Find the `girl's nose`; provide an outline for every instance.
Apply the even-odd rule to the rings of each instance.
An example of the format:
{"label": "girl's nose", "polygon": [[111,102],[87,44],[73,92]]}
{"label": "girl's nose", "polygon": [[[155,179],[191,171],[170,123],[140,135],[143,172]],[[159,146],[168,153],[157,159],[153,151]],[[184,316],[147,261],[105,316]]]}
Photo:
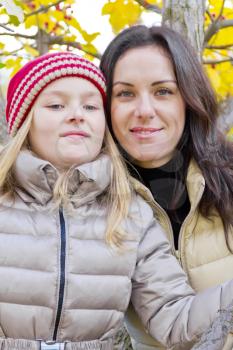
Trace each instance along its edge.
{"label": "girl's nose", "polygon": [[71,121],[78,123],[83,122],[85,118],[85,114],[83,109],[82,106],[76,106],[72,108],[69,113],[68,120]]}

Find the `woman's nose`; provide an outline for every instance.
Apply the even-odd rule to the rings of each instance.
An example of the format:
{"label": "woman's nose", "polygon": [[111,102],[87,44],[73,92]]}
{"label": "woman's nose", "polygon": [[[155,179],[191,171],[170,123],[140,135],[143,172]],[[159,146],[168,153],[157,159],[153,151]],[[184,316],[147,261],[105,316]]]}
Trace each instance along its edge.
{"label": "woman's nose", "polygon": [[138,101],[137,109],[136,113],[138,118],[146,119],[149,118],[154,118],[155,114],[155,107],[151,97],[149,94],[144,94],[146,95],[141,96]]}

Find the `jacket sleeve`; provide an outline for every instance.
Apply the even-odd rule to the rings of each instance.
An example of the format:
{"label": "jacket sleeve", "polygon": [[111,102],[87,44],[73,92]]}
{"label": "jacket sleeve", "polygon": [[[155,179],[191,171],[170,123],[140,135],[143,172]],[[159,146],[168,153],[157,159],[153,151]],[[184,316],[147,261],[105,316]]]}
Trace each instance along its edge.
{"label": "jacket sleeve", "polygon": [[217,315],[219,310],[224,309],[232,302],[233,296],[233,281],[208,289],[203,292],[196,295],[193,289],[189,286],[186,275],[171,252],[169,243],[163,231],[159,225],[155,220],[149,206],[148,205],[146,210],[141,208],[144,222],[150,217],[150,222],[144,229],[138,250],[137,262],[135,271],[132,280],[132,293],[131,300],[135,309],[147,330],[152,336],[166,346],[171,347],[180,344],[181,349],[181,343],[192,342],[200,336],[212,323]]}

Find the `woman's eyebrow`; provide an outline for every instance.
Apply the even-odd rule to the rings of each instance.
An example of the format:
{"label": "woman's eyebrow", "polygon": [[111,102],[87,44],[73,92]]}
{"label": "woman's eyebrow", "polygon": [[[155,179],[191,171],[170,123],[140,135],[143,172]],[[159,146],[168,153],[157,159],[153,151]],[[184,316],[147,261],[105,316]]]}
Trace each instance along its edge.
{"label": "woman's eyebrow", "polygon": [[[161,80],[153,82],[151,85],[152,86],[160,84],[169,82],[177,84],[175,83],[177,83],[176,80],[170,79],[164,79],[166,80]],[[121,85],[125,85],[131,87],[135,86],[134,85],[130,83],[122,81],[118,81],[114,82],[112,86],[119,85],[117,84]]]}
{"label": "woman's eyebrow", "polygon": [[169,82],[177,84],[176,80],[170,79],[164,79],[166,80],[162,80],[156,81],[151,84],[152,86],[165,83]]}

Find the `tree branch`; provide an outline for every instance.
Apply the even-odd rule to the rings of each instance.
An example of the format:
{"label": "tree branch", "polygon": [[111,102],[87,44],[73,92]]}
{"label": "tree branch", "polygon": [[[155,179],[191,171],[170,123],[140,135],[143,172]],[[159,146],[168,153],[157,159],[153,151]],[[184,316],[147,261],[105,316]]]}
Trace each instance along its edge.
{"label": "tree branch", "polygon": [[233,20],[217,20],[219,21],[215,21],[210,24],[205,34],[204,42],[207,43],[214,34],[220,30],[224,28],[230,27],[233,26]]}
{"label": "tree branch", "polygon": [[212,23],[214,20],[209,10],[206,10],[206,12],[209,17]]}
{"label": "tree branch", "polygon": [[226,62],[233,62],[233,57],[229,57],[231,58],[228,58],[220,60],[205,60],[201,63],[206,64],[220,64]]}
{"label": "tree branch", "polygon": [[1,27],[8,31],[13,32],[13,30],[5,25],[4,24],[0,24],[0,28]]}
{"label": "tree branch", "polygon": [[25,14],[26,19],[27,18],[33,15],[39,14],[39,13],[43,12],[47,12],[48,9],[59,4],[63,2],[65,2],[65,0],[57,0],[56,2],[51,4],[47,6],[43,6],[43,5],[38,9],[34,11],[29,13],[30,14]]}
{"label": "tree branch", "polygon": [[0,33],[0,36],[12,36],[18,38],[33,39],[37,38],[36,37],[36,35],[28,35],[17,33]]}
{"label": "tree branch", "polygon": [[49,39],[49,45],[53,45],[56,44],[60,45],[64,45],[78,49],[90,55],[95,58],[101,59],[101,54],[98,52],[95,54],[87,50],[83,49],[81,44],[77,42],[73,42],[66,40],[59,36],[50,36]]}
{"label": "tree branch", "polygon": [[0,56],[6,56],[6,54],[9,56],[15,56],[19,57],[16,55],[14,55],[23,49],[25,47],[23,46],[22,46],[18,49],[14,50],[10,52],[9,51],[1,53],[0,52]]}
{"label": "tree branch", "polygon": [[143,0],[135,0],[136,2],[147,10],[160,14],[162,14],[162,11],[158,6],[150,4],[147,1]]}

